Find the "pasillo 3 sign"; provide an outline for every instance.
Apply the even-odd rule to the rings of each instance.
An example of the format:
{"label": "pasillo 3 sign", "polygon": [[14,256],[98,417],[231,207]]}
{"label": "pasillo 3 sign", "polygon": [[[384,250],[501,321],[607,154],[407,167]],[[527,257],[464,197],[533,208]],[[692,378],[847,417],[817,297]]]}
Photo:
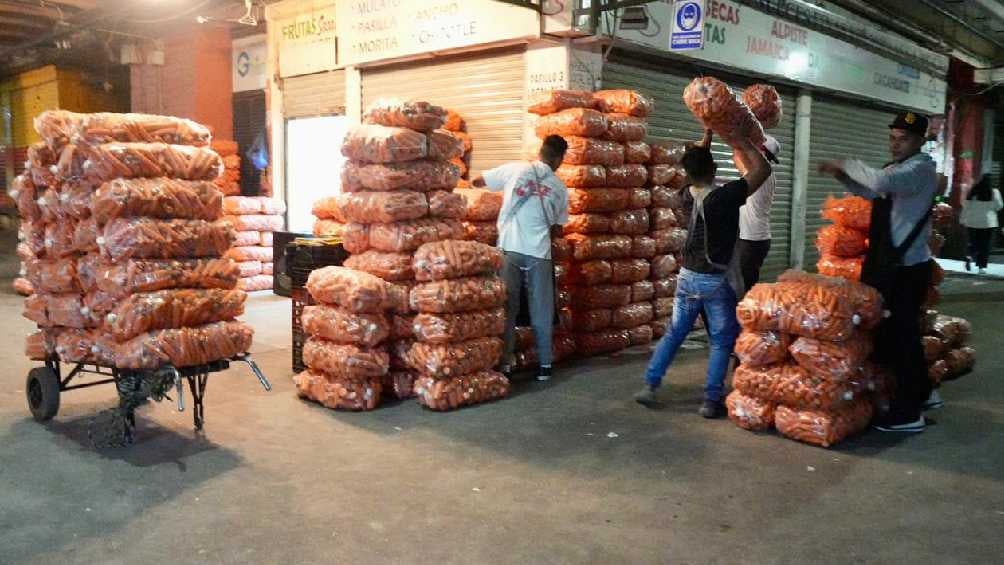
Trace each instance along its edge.
{"label": "pasillo 3 sign", "polygon": [[673,18],[670,39],[670,49],[676,51],[686,50],[703,49],[704,37],[705,2],[701,0],[675,0],[673,8]]}

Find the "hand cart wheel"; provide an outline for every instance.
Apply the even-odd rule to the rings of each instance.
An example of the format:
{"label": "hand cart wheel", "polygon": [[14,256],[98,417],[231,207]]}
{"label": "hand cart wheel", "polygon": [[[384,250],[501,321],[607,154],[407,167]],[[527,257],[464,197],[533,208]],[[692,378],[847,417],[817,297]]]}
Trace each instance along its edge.
{"label": "hand cart wheel", "polygon": [[60,380],[55,371],[49,367],[37,367],[30,370],[26,380],[26,395],[29,408],[35,420],[41,422],[50,420],[57,414],[60,404]]}

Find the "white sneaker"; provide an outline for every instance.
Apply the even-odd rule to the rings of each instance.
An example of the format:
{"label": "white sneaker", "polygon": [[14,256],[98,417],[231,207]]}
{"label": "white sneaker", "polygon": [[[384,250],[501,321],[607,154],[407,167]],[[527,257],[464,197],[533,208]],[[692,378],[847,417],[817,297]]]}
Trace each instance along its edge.
{"label": "white sneaker", "polygon": [[987,272],[988,271],[984,268],[979,268],[978,270],[978,274],[983,275],[985,275]]}
{"label": "white sneaker", "polygon": [[922,414],[916,421],[902,424],[878,424],[874,426],[876,430],[887,432],[912,433],[918,433],[923,432],[926,426],[926,419]]}
{"label": "white sneaker", "polygon": [[929,397],[922,407],[922,410],[925,411],[939,409],[944,407],[944,402],[940,395],[939,391],[937,389],[933,389]]}

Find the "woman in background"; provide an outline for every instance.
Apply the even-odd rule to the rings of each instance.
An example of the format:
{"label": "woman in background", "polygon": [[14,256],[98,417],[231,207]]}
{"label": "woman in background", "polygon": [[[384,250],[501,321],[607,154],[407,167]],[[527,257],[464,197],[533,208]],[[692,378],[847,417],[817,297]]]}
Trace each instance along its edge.
{"label": "woman in background", "polygon": [[966,259],[966,270],[969,271],[973,262],[977,265],[979,274],[985,274],[988,263],[993,234],[999,226],[997,214],[1004,206],[1000,192],[991,187],[991,180],[989,175],[984,175],[978,183],[973,186],[967,199],[963,203],[961,222],[968,230],[968,253]]}

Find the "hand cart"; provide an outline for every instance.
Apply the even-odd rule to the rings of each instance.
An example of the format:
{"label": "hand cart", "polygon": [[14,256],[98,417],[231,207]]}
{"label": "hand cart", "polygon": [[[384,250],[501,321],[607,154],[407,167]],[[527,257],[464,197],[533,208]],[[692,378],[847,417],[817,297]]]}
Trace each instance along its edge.
{"label": "hand cart", "polygon": [[[87,363],[75,363],[64,379],[59,359],[47,359],[44,366],[31,369],[27,377],[25,388],[28,406],[35,420],[42,422],[50,420],[59,412],[61,392],[114,383],[119,396],[118,414],[123,421],[122,444],[129,444],[134,440],[135,420],[135,410],[151,398],[158,401],[168,396],[172,388],[176,390],[179,413],[184,411],[184,381],[187,381],[193,402],[192,410],[195,430],[202,431],[204,424],[204,398],[209,374],[227,370],[233,362],[246,364],[266,391],[271,391],[271,385],[249,354],[243,354],[201,365],[179,368],[167,366],[151,370],[122,369]],[[106,378],[80,382],[83,374]]]}

